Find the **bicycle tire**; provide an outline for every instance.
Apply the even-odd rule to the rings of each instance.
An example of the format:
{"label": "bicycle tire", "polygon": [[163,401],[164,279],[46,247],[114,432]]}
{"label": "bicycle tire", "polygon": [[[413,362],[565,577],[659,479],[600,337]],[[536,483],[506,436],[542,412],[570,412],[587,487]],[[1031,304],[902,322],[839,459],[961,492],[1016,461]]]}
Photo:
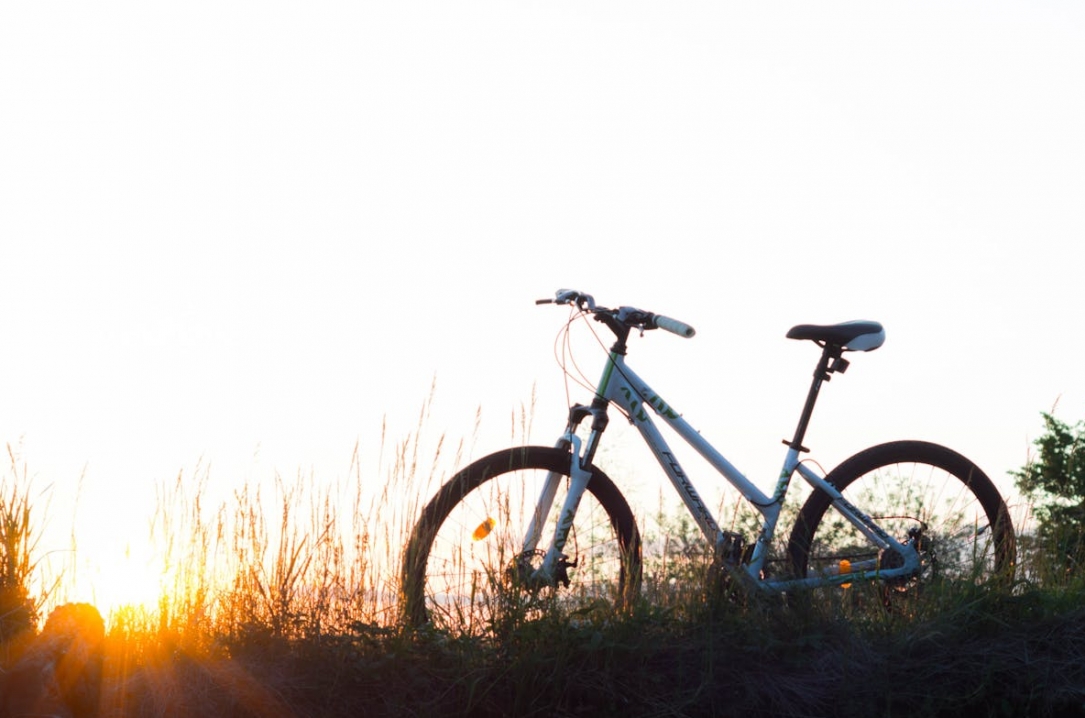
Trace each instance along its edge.
{"label": "bicycle tire", "polygon": [[[507,449],[484,457],[455,474],[424,508],[406,547],[401,577],[402,618],[411,626],[428,625],[462,633],[491,630],[512,601],[523,616],[528,605],[554,605],[554,599],[569,609],[603,600],[621,608],[639,592],[641,569],[641,539],[630,507],[610,478],[594,466],[565,549],[578,564],[568,568],[569,587],[559,585],[534,591],[515,586],[506,571],[517,561],[526,522],[539,496],[538,486],[549,471],[569,478],[571,455],[566,449],[536,446]],[[560,488],[553,513],[560,507],[564,492]],[[544,542],[553,531],[543,531]]]}
{"label": "bicycle tire", "polygon": [[[911,578],[882,582],[882,599],[887,605],[903,594],[919,595],[917,588],[938,581],[962,581],[976,586],[992,579],[1012,580],[1016,552],[1014,532],[1007,507],[993,482],[970,460],[944,446],[918,441],[897,441],[869,448],[844,461],[825,478],[851,502],[899,540],[906,539],[908,529],[924,526],[920,540],[911,544],[922,556],[920,572]],[[788,552],[795,575],[804,577],[832,563],[877,555],[880,566],[899,565],[899,557],[876,553],[875,547],[838,513],[829,511],[832,502],[827,492],[815,491],[801,508],[788,543]]]}

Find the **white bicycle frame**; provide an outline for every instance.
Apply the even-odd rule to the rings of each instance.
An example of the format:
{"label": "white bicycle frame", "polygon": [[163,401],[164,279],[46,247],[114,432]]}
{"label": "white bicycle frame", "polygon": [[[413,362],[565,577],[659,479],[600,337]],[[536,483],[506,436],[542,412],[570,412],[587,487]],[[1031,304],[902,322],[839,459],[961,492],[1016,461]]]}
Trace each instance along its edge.
{"label": "white bicycle frame", "polygon": [[[624,355],[612,350],[597,389],[597,402],[593,411],[605,411],[610,402],[622,407],[654,455],[707,540],[719,548],[727,536],[701,498],[653,420],[653,414],[670,427],[713,466],[762,516],[762,525],[748,562],[727,567],[748,585],[771,591],[841,584],[877,579],[889,579],[913,574],[919,566],[919,556],[879,527],[875,521],[842,496],[836,488],[799,459],[800,450],[790,444],[772,496],[766,495],[736,468],[626,364]],[[879,568],[877,559],[851,562],[845,571],[838,565],[822,569],[817,575],[785,580],[762,579],[763,571],[790,482],[795,471],[816,490],[826,492],[831,498],[832,506],[880,550],[891,551],[905,558],[904,565],[894,568]],[[571,481],[555,531],[542,563],[532,576],[535,581],[552,584],[578,507],[591,475],[590,462],[603,429],[593,427],[586,446],[575,433],[575,423],[571,420],[569,428],[558,442],[558,446],[571,446]],[[524,542],[524,552],[534,552],[542,539],[542,528],[551,510],[562,476],[552,473],[545,482]]]}

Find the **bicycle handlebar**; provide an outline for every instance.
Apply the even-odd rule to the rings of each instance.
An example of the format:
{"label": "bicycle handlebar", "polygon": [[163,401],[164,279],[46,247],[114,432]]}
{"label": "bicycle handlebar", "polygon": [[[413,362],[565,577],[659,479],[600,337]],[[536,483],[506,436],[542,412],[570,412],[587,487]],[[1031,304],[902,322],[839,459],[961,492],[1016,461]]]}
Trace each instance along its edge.
{"label": "bicycle handlebar", "polygon": [[695,335],[695,331],[693,327],[683,322],[661,315],[654,315],[654,323],[656,327],[686,338],[690,338]]}
{"label": "bicycle handlebar", "polygon": [[672,318],[631,307],[621,307],[614,309],[597,306],[592,295],[570,289],[558,289],[553,299],[541,299],[536,301],[536,305],[547,304],[574,304],[583,312],[589,313],[609,324],[605,319],[616,322],[622,326],[644,330],[659,328],[685,338],[692,338],[695,334],[694,328],[686,323]]}

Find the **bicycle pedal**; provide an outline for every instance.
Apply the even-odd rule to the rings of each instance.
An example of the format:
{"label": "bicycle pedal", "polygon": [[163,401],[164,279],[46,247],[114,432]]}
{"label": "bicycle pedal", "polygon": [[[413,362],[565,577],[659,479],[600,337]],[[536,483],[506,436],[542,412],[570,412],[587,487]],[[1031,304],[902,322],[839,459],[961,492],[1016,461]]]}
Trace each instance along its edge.
{"label": "bicycle pedal", "polygon": [[571,585],[571,580],[568,574],[568,569],[578,567],[579,562],[578,557],[570,561],[567,556],[562,555],[557,564],[555,572],[555,581],[567,589]]}

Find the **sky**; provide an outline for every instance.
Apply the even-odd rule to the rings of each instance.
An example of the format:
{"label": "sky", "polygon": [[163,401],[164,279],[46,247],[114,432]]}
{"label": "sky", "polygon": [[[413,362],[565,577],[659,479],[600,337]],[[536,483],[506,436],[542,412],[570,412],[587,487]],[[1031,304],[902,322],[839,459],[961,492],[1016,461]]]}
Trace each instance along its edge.
{"label": "sky", "polygon": [[[695,339],[651,333],[631,346],[630,365],[761,487],[772,483],[818,353],[783,336],[791,325],[869,319],[884,323],[888,341],[827,386],[806,443],[826,469],[867,445],[892,439],[923,438],[956,448],[1009,488],[1007,473],[1026,462],[1047,410],[1072,423],[1085,418],[1085,300],[1085,7],[1075,2],[765,2],[195,2],[5,3],[0,15],[0,434],[51,508],[44,549],[60,552],[77,533],[81,566],[104,566],[145,539],[158,485],[202,476],[216,490],[301,472],[321,482],[350,481],[356,444],[362,480],[379,489],[390,445],[419,434],[424,443],[467,440],[471,457],[509,444],[511,416],[530,406],[532,442],[552,444],[570,401],[552,348],[568,312],[533,303],[565,286],[590,292],[605,306],[630,305],[676,317],[697,327]],[[581,327],[576,362],[591,375],[601,366],[601,352]],[[616,463],[651,493],[657,478],[634,453]]]}

